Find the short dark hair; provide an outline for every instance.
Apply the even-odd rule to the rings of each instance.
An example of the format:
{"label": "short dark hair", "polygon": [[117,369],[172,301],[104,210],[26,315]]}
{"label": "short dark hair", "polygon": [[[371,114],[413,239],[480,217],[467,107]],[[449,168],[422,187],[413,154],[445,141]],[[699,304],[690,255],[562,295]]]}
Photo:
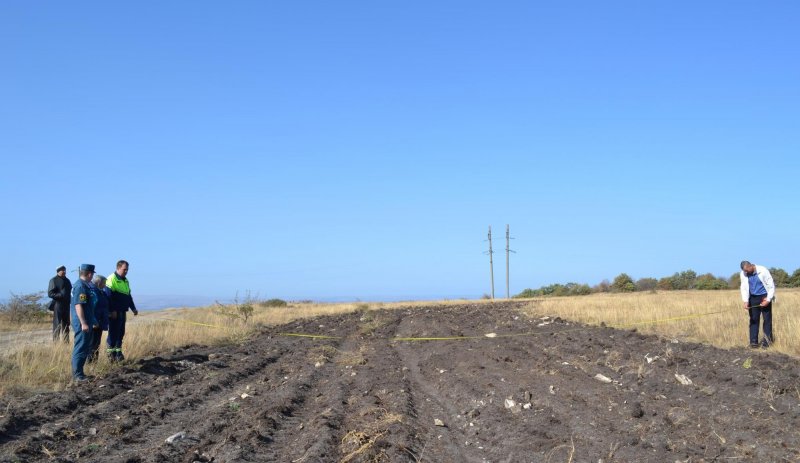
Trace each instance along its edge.
{"label": "short dark hair", "polygon": [[118,269],[125,265],[129,266],[129,263],[125,260],[119,260],[116,265],[117,270]]}
{"label": "short dark hair", "polygon": [[744,260],[740,263],[740,267],[743,271],[744,269],[744,267],[747,266],[752,265],[749,261],[745,260]]}
{"label": "short dark hair", "polygon": [[63,266],[59,266],[56,270],[57,272],[66,271],[66,267],[62,265]]}

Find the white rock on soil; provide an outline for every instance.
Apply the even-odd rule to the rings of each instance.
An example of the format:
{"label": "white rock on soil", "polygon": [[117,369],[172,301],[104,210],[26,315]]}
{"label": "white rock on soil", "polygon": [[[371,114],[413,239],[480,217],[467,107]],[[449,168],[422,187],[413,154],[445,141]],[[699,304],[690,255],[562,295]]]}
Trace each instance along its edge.
{"label": "white rock on soil", "polygon": [[444,427],[445,425],[443,421],[439,419],[435,419],[434,421],[434,425],[440,427]]}
{"label": "white rock on soil", "polygon": [[506,399],[505,402],[505,408],[512,412],[511,413],[515,414],[521,412],[522,408],[522,405],[518,403],[511,399]]}
{"label": "white rock on soil", "polygon": [[184,432],[180,432],[175,434],[174,434],[165,439],[165,443],[171,444],[177,440],[178,440],[182,439],[186,437],[186,433]]}
{"label": "white rock on soil", "polygon": [[599,374],[596,374],[594,378],[599,381],[605,383],[611,383],[612,381],[611,379],[603,375],[598,373]]}
{"label": "white rock on soil", "polygon": [[485,334],[485,337],[489,338],[493,338],[497,337],[497,334],[495,333],[489,333]]}
{"label": "white rock on soil", "polygon": [[693,383],[691,379],[684,375],[675,373],[675,378],[683,385],[692,385]]}

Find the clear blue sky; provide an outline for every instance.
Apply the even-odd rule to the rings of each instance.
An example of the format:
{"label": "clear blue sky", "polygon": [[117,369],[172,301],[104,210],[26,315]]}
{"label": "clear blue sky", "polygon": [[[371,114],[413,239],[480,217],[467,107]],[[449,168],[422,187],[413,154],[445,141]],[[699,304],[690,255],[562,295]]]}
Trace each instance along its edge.
{"label": "clear blue sky", "polygon": [[[177,2],[97,3],[5,1],[0,6],[0,198],[0,295],[44,289],[56,266],[93,262],[106,275],[120,257],[130,260],[133,294],[229,298],[248,290],[263,297],[383,299],[476,296],[490,291],[485,238],[489,224],[501,239],[508,223],[513,230],[512,293],[554,282],[598,282],[624,271],[635,277],[662,276],[686,269],[729,276],[743,258],[791,271],[800,266],[798,192],[800,140],[800,4],[794,1],[622,2],[456,2]],[[504,285],[504,255],[495,255],[497,294]]]}

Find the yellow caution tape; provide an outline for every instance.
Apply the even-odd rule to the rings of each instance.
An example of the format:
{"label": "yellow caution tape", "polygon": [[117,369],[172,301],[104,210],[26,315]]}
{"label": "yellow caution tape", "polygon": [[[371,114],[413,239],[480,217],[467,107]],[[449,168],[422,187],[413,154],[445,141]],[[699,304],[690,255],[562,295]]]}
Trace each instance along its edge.
{"label": "yellow caution tape", "polygon": [[342,337],[338,336],[319,335],[315,335],[299,333],[277,333],[278,336],[296,337],[300,337],[318,339],[342,339]]}
{"label": "yellow caution tape", "polygon": [[[451,337],[400,337],[390,338],[390,340],[394,342],[409,341],[438,341],[459,340],[480,339],[486,336],[453,336]],[[503,335],[499,335],[496,337],[500,337]]]}
{"label": "yellow caution tape", "polygon": [[195,325],[223,329],[229,329],[230,327],[225,326],[208,324],[179,319],[174,319],[162,317],[158,317],[157,319],[176,322],[180,322]]}

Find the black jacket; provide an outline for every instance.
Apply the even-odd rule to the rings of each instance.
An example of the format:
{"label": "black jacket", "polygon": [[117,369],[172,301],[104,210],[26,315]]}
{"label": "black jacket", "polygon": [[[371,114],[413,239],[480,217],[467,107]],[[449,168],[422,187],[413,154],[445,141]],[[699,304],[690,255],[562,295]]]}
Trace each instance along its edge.
{"label": "black jacket", "polygon": [[48,295],[52,300],[50,306],[50,310],[55,310],[60,312],[69,311],[72,288],[71,282],[68,278],[57,275],[51,279],[48,286]]}

